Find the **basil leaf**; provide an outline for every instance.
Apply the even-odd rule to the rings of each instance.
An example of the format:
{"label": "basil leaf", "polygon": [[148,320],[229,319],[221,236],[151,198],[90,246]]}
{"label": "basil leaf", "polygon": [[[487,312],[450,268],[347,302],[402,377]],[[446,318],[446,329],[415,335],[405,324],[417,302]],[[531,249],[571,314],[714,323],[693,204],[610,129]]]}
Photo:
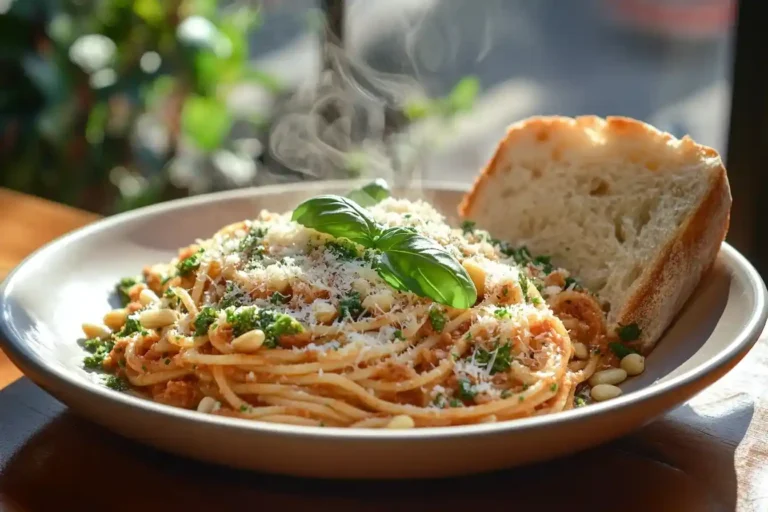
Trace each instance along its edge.
{"label": "basil leaf", "polygon": [[372,206],[391,196],[391,193],[388,185],[386,181],[378,177],[376,180],[350,192],[347,197],[353,200],[364,207]]}
{"label": "basil leaf", "polygon": [[292,220],[304,226],[336,237],[345,238],[366,247],[372,247],[376,236],[380,233],[380,228],[365,210],[352,200],[337,195],[323,195],[308,200],[300,204],[294,211],[292,215]]}
{"label": "basil leaf", "polygon": [[430,298],[439,303],[460,309],[465,309],[473,306],[477,298],[477,292],[473,283],[466,271],[456,259],[440,245],[408,228],[395,227],[385,230],[376,243],[376,247],[383,252],[377,271],[382,278],[393,287],[402,291],[410,291],[418,295]]}

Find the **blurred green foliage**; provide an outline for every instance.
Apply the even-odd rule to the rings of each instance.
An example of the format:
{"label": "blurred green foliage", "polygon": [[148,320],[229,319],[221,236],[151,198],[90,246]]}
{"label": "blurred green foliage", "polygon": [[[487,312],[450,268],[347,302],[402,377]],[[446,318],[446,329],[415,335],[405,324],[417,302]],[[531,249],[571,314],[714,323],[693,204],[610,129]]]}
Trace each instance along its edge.
{"label": "blurred green foliage", "polygon": [[[264,157],[272,119],[231,106],[228,101],[237,86],[256,88],[274,104],[291,96],[277,79],[251,66],[248,53],[249,33],[262,25],[261,13],[252,3],[212,0],[0,0],[0,39],[0,185],[104,214],[207,191],[259,184],[257,169],[289,178],[292,170]],[[400,114],[406,123],[430,117],[448,118],[470,108],[480,87],[476,77],[466,77],[445,98],[425,99],[406,105]],[[360,151],[347,151],[350,164],[338,172],[350,176],[359,175],[368,162]]]}
{"label": "blurred green foliage", "polygon": [[230,87],[249,82],[275,94],[282,88],[276,80],[250,67],[248,59],[248,33],[262,23],[258,10],[241,5],[219,6],[218,0],[16,0],[0,18],[0,185],[103,213],[130,208],[171,197],[185,195],[189,192],[169,182],[165,169],[175,156],[182,139],[202,155],[222,146],[235,122],[257,123],[263,129],[263,120],[241,119],[227,108],[226,99]]}

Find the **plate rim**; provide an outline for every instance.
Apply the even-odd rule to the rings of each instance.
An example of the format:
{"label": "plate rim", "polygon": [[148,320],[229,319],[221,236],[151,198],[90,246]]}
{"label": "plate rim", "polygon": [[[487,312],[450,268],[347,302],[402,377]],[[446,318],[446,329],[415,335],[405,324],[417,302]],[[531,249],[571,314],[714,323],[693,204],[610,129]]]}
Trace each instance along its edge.
{"label": "plate rim", "polygon": [[[347,187],[370,181],[363,179],[268,185],[206,194],[164,202],[98,220],[61,236],[40,247],[21,261],[0,284],[0,345],[11,360],[24,374],[57,398],[67,393],[58,390],[87,394],[88,398],[112,402],[117,406],[140,410],[131,413],[157,415],[169,420],[192,422],[222,430],[249,431],[257,435],[275,435],[317,440],[399,442],[429,439],[441,440],[488,435],[510,434],[546,427],[553,424],[565,425],[639,406],[678,389],[684,389],[711,374],[723,376],[723,367],[734,366],[756,344],[768,318],[767,290],[764,281],[749,261],[728,243],[723,242],[719,255],[725,256],[725,265],[747,277],[755,303],[748,320],[734,337],[714,357],[670,379],[650,385],[609,401],[567,411],[495,423],[422,428],[409,430],[351,429],[339,427],[317,427],[276,424],[245,419],[210,415],[157,403],[147,399],[112,390],[100,383],[83,380],[67,369],[61,370],[50,365],[25,347],[20,333],[14,328],[9,306],[16,280],[26,267],[46,254],[76,242],[92,233],[110,229],[113,225],[198,204],[205,204],[289,192],[293,189],[327,189]],[[417,182],[420,188],[429,191],[466,191],[470,185],[460,182],[426,180]]]}

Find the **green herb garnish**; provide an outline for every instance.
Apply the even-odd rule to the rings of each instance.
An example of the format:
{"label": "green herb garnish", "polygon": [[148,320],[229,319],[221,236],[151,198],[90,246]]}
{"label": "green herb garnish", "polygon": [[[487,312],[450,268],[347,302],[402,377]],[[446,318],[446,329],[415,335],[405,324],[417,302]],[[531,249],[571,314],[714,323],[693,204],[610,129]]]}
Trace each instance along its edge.
{"label": "green herb garnish", "polygon": [[476,289],[465,269],[447,250],[432,240],[416,233],[413,229],[400,227],[384,229],[371,218],[368,212],[352,200],[338,196],[327,195],[317,197],[304,202],[293,213],[292,220],[310,228],[341,238],[346,238],[369,249],[373,249],[381,253],[375,266],[380,276],[391,286],[397,290],[411,292],[423,297],[428,297],[439,303],[462,309],[470,308],[477,299]]}
{"label": "green herb garnish", "polygon": [[270,298],[270,303],[275,304],[273,305],[278,305],[287,303],[290,299],[290,295],[285,295],[279,292],[274,292]]}
{"label": "green herb garnish", "polygon": [[430,298],[436,302],[459,309],[466,309],[473,306],[477,299],[477,291],[469,275],[460,263],[443,247],[431,240],[405,228],[391,228],[382,233],[376,244],[383,252],[376,272],[392,287],[401,291],[409,291],[417,295]]}
{"label": "green herb garnish", "polygon": [[350,192],[347,197],[352,200],[363,206],[372,206],[391,196],[391,192],[386,181],[380,178],[378,178],[372,182]]}
{"label": "green herb garnish", "polygon": [[359,252],[357,246],[347,240],[341,239],[327,242],[325,248],[337,257],[340,261],[353,261],[359,257]]}
{"label": "green herb garnish", "polygon": [[509,309],[505,308],[497,308],[494,312],[494,316],[497,318],[502,319],[506,319],[511,318],[511,313]]}
{"label": "green herb garnish", "polygon": [[140,333],[144,334],[146,331],[142,327],[137,317],[133,317],[129,316],[126,321],[121,330],[114,335],[120,337],[125,337],[135,333]]}
{"label": "green herb garnish", "polygon": [[263,239],[267,232],[267,229],[262,227],[251,227],[251,228],[246,235],[240,242],[238,250],[243,253],[249,258],[256,256],[263,256],[265,249],[263,245],[262,246]]}
{"label": "green herb garnish", "polygon": [[551,256],[545,256],[541,255],[534,258],[534,262],[537,266],[541,266],[543,271],[547,274],[549,274],[555,269],[551,263]]}
{"label": "green herb garnish", "polygon": [[638,340],[641,334],[641,330],[636,323],[626,325],[622,326],[620,325],[617,331],[619,338],[623,341],[628,342]]}
{"label": "green herb garnish", "polygon": [[356,320],[364,313],[364,310],[359,293],[355,291],[351,291],[339,301],[339,315],[342,319],[349,318]]}
{"label": "green herb garnish", "polygon": [[180,276],[185,276],[198,269],[200,265],[201,261],[201,257],[205,249],[200,248],[197,252],[190,256],[178,262],[177,266],[178,272]]}
{"label": "green herb garnish", "polygon": [[83,347],[93,355],[84,357],[83,363],[86,368],[93,369],[102,369],[105,357],[111,352],[114,347],[114,342],[110,340],[103,340],[96,338],[83,341]]}
{"label": "green herb garnish", "polygon": [[227,322],[232,326],[233,334],[236,337],[255,329],[261,329],[265,335],[264,347],[274,348],[279,345],[279,338],[284,335],[298,334],[304,331],[303,326],[290,315],[266,309],[260,309],[254,306],[237,309],[231,308],[226,310]]}
{"label": "green herb garnish", "polygon": [[292,220],[306,227],[340,238],[346,238],[365,247],[372,247],[375,238],[381,233],[381,229],[365,210],[358,204],[350,199],[334,195],[323,195],[308,200],[300,204],[294,211],[292,215]]}
{"label": "green herb garnish", "polygon": [[397,329],[399,330],[395,330],[393,335],[395,339],[403,341],[404,339],[405,341],[405,337],[402,331],[403,330]]}
{"label": "green herb garnish", "polygon": [[114,390],[119,391],[126,391],[129,387],[127,382],[123,379],[115,375],[104,376],[104,382],[107,387]]}
{"label": "green herb garnish", "polygon": [[519,275],[519,282],[521,289],[523,297],[524,302],[529,302],[529,296],[528,292],[530,284],[529,280],[525,274],[521,272]]}
{"label": "green herb garnish", "polygon": [[497,343],[494,349],[490,351],[480,348],[476,349],[474,356],[475,361],[487,369],[488,365],[492,363],[490,370],[491,375],[509,370],[511,363],[511,344],[508,343],[501,345]]}
{"label": "green herb garnish", "polygon": [[120,280],[116,285],[116,291],[120,299],[122,306],[128,305],[131,301],[128,293],[130,288],[141,281],[139,277],[125,277]]}
{"label": "green herb garnish", "polygon": [[609,347],[612,352],[620,359],[622,359],[628,355],[633,353],[637,353],[635,350],[619,342],[613,342],[609,343]]}
{"label": "green herb garnish", "polygon": [[447,317],[443,311],[438,308],[433,308],[429,310],[428,316],[432,327],[435,332],[440,333],[442,332],[447,321]]}
{"label": "green herb garnish", "polygon": [[210,306],[204,306],[200,311],[194,321],[195,333],[196,336],[202,336],[208,333],[210,326],[216,321],[218,314],[214,308]]}
{"label": "green herb garnish", "polygon": [[459,386],[458,390],[459,396],[461,399],[469,401],[474,399],[477,394],[469,380],[461,377],[458,381]]}
{"label": "green herb garnish", "polygon": [[473,234],[476,226],[476,222],[470,220],[466,220],[461,223],[461,228],[464,235]]}
{"label": "green herb garnish", "polygon": [[577,291],[582,288],[579,282],[574,278],[569,276],[570,277],[565,278],[565,282],[564,289],[568,289],[572,286],[573,286],[573,290]]}

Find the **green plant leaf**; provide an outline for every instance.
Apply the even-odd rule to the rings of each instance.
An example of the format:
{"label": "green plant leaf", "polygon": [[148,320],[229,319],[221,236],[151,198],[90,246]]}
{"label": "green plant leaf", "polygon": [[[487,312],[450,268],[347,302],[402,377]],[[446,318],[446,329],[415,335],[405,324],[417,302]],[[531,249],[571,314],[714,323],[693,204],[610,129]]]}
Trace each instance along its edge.
{"label": "green plant leaf", "polygon": [[480,89],[480,83],[478,78],[473,76],[469,76],[463,78],[455,85],[447,99],[452,113],[464,111],[471,109],[478,94]]}
{"label": "green plant leaf", "polygon": [[141,18],[151,25],[161,25],[165,17],[165,10],[161,1],[162,0],[135,0],[133,3],[133,11]]}
{"label": "green plant leaf", "polygon": [[192,95],[185,100],[181,119],[183,132],[191,138],[199,148],[205,151],[212,151],[219,147],[230,131],[232,124],[232,118],[224,103],[215,99],[196,95]]}
{"label": "green plant leaf", "polygon": [[378,269],[379,275],[392,286],[400,290],[406,289],[418,295],[428,297],[439,303],[460,309],[470,308],[477,301],[477,291],[470,277],[458,261],[442,246],[410,229],[398,227],[385,230],[376,242],[376,247],[383,252]]}
{"label": "green plant leaf", "polygon": [[391,191],[386,181],[380,178],[359,188],[350,192],[347,197],[353,200],[359,204],[366,207],[374,205],[391,196]]}
{"label": "green plant leaf", "polygon": [[293,212],[292,220],[304,226],[336,237],[345,238],[369,248],[374,246],[375,238],[380,232],[380,228],[365,210],[352,200],[336,195],[323,195],[308,200],[300,204]]}

